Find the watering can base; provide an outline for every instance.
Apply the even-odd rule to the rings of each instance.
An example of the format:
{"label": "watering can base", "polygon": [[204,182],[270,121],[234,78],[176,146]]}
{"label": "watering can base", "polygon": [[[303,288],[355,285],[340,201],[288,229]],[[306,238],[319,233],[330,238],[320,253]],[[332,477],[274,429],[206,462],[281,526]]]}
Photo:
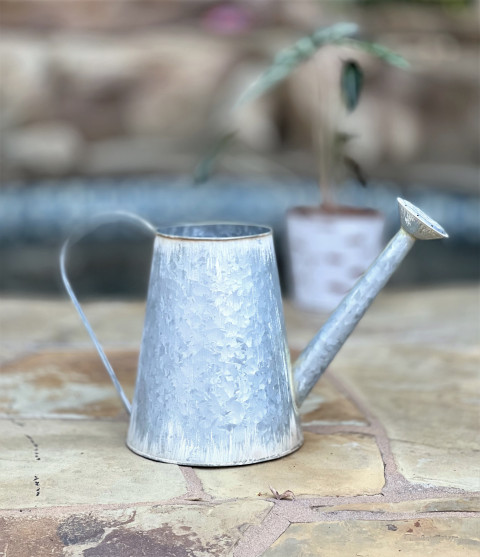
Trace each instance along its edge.
{"label": "watering can base", "polygon": [[205,467],[220,467],[241,466],[264,462],[281,458],[294,452],[301,448],[304,442],[303,435],[300,442],[286,451],[279,453],[256,459],[255,458],[242,461],[222,462],[200,462],[193,460],[180,460],[164,458],[157,455],[152,455],[136,449],[126,442],[126,446],[134,453],[150,460],[184,466]]}

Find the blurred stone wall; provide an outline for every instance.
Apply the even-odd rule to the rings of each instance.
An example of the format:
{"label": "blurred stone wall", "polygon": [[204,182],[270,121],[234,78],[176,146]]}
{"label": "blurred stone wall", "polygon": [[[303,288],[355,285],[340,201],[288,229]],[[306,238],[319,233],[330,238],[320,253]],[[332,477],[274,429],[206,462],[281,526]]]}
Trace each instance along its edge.
{"label": "blurred stone wall", "polygon": [[75,175],[88,176],[190,171],[213,139],[227,129],[238,128],[240,141],[225,161],[223,170],[268,170],[281,164],[296,173],[315,175],[317,164],[312,139],[318,126],[328,126],[336,107],[337,69],[331,62],[354,56],[348,52],[333,52],[300,69],[286,84],[238,113],[231,113],[232,101],[272,58],[275,51],[315,28],[344,20],[358,21],[366,35],[399,51],[411,61],[412,69],[405,72],[355,54],[366,69],[366,87],[359,108],[353,115],[334,121],[357,136],[350,149],[371,176],[402,181],[421,181],[444,187],[475,188],[478,181],[479,145],[478,4],[455,9],[388,2],[362,7],[358,3],[259,1],[229,3],[168,1],[164,2],[26,2],[19,0],[1,4],[0,67],[0,158],[3,182]]}

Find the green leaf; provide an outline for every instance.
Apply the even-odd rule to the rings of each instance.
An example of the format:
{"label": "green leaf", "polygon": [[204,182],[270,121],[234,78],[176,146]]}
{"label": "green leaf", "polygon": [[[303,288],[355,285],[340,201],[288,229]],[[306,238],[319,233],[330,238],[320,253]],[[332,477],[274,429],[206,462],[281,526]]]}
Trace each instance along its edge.
{"label": "green leaf", "polygon": [[259,97],[277,85],[290,75],[297,67],[310,58],[316,53],[318,49],[327,44],[334,44],[338,41],[348,36],[355,34],[358,30],[358,26],[353,23],[339,23],[330,27],[319,29],[310,35],[303,37],[297,41],[291,46],[279,52],[275,57],[273,62],[244,92],[235,104],[237,108],[244,104],[253,100]]}
{"label": "green leaf", "polygon": [[343,22],[324,28],[318,29],[310,35],[303,37],[297,41],[293,45],[282,50],[275,57],[272,64],[242,93],[235,104],[236,108],[259,97],[277,85],[285,79],[304,62],[308,60],[322,47],[328,44],[343,45],[364,51],[383,60],[392,65],[403,69],[408,68],[409,64],[405,58],[380,44],[355,39],[350,36],[358,32],[358,26],[354,23]]}
{"label": "green leaf", "polygon": [[195,184],[200,184],[208,181],[212,173],[213,167],[219,155],[223,153],[233,140],[237,132],[233,131],[225,134],[215,141],[206,155],[195,167],[193,174],[193,179]]}
{"label": "green leaf", "polygon": [[[310,37],[317,48],[326,44],[334,42],[348,36],[354,35],[358,32],[359,28],[356,23],[346,22],[342,22],[326,28],[321,28],[313,32]],[[302,39],[295,44],[298,44]]]}
{"label": "green leaf", "polygon": [[364,51],[383,60],[391,65],[402,69],[406,69],[410,67],[409,62],[401,55],[380,44],[363,41],[351,38],[341,38],[336,41],[336,44],[342,45]]}
{"label": "green leaf", "polygon": [[350,113],[357,107],[360,97],[363,85],[363,72],[358,63],[354,60],[347,60],[342,63],[341,82],[341,93],[345,106]]}

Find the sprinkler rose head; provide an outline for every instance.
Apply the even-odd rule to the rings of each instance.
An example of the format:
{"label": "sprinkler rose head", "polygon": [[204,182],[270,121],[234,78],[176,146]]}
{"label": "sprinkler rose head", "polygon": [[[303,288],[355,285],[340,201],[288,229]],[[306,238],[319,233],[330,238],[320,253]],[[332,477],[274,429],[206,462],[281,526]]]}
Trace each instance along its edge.
{"label": "sprinkler rose head", "polygon": [[400,213],[401,227],[409,234],[417,239],[426,240],[448,238],[448,235],[444,229],[435,221],[411,203],[401,198],[397,198]]}

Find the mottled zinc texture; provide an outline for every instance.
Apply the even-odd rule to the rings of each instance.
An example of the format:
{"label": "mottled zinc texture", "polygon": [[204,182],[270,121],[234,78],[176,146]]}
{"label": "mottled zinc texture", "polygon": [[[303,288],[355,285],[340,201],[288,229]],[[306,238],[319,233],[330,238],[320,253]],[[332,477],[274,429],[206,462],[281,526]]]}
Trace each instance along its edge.
{"label": "mottled zinc texture", "polygon": [[137,382],[127,443],[132,450],[150,458],[182,464],[213,466],[244,464],[275,458],[299,448],[303,440],[291,382],[290,361],[286,340],[280,288],[271,230],[263,227],[240,225],[197,225],[164,231],[156,236]]}

